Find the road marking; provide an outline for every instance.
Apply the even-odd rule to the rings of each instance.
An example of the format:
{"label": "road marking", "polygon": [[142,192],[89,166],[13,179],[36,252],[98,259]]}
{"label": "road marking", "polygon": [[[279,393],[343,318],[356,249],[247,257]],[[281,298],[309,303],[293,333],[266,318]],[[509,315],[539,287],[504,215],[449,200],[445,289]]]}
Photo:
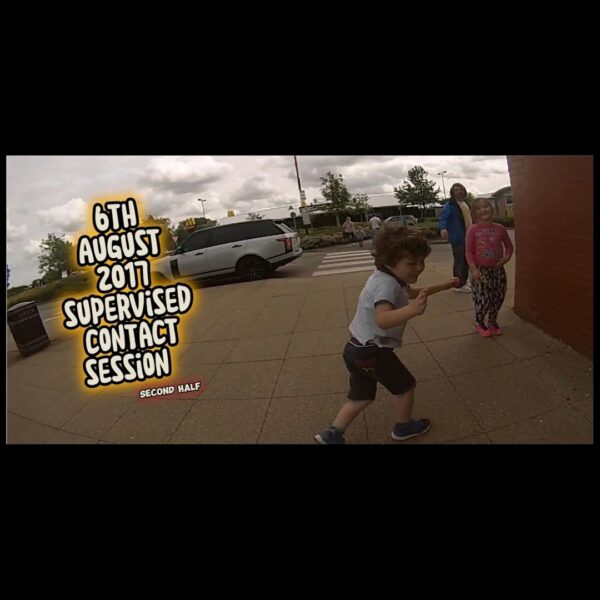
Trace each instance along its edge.
{"label": "road marking", "polygon": [[362,251],[357,251],[333,253],[326,254],[322,261],[313,274],[313,276],[319,276],[339,274],[374,270],[374,258],[370,250],[364,250]]}
{"label": "road marking", "polygon": [[339,269],[322,271],[313,273],[313,277],[338,274],[357,272],[366,271],[372,271],[374,266],[370,265],[368,266],[361,267],[343,268]]}

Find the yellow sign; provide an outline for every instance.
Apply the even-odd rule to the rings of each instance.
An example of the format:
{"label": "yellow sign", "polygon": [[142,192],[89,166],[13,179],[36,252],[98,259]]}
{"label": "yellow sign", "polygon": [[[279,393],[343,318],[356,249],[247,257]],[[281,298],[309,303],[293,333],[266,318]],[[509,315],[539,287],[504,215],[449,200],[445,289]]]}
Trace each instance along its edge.
{"label": "yellow sign", "polygon": [[231,217],[235,216],[235,214],[233,210],[228,210],[227,213],[227,217]]}

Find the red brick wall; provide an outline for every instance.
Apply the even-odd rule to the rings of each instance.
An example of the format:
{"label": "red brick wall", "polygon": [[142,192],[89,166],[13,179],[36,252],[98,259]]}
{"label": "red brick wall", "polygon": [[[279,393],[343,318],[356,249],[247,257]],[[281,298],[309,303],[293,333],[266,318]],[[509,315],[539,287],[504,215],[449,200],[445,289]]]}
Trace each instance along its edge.
{"label": "red brick wall", "polygon": [[515,223],[516,257],[515,300],[514,309],[517,314],[584,355],[593,359],[593,156],[507,156],[513,194]]}

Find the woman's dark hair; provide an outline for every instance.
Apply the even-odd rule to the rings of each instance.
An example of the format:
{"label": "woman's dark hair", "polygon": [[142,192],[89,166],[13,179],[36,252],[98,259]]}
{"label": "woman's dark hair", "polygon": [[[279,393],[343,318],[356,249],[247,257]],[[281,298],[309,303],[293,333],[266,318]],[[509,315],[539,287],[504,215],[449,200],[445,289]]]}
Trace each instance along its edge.
{"label": "woman's dark hair", "polygon": [[459,187],[463,189],[465,196],[465,200],[466,202],[467,191],[464,185],[460,183],[454,183],[451,188],[450,191],[450,196],[453,201],[454,199],[454,188]]}
{"label": "woman's dark hair", "polygon": [[431,248],[427,240],[418,230],[412,229],[393,223],[386,223],[378,233],[374,241],[375,253],[375,264],[377,268],[381,268],[385,266],[395,266],[402,259],[406,256],[425,259],[431,252]]}

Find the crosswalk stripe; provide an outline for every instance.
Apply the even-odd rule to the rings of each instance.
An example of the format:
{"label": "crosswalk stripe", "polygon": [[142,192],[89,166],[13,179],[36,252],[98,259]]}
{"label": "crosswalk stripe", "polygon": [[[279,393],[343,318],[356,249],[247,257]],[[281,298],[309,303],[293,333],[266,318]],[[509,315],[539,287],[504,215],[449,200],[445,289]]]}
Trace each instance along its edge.
{"label": "crosswalk stripe", "polygon": [[327,261],[322,261],[321,264],[337,264],[346,262],[351,261],[355,261],[374,260],[374,257],[370,256],[357,256],[355,257],[346,257],[346,258]]}
{"label": "crosswalk stripe", "polygon": [[319,276],[349,273],[365,271],[371,271],[374,267],[374,259],[371,250],[358,250],[356,251],[350,251],[327,253],[320,264],[316,269],[312,276]]}
{"label": "crosswalk stripe", "polygon": [[353,260],[374,260],[374,257],[370,256],[355,256],[351,257],[346,257],[338,259],[325,261],[322,261],[321,264],[334,264],[346,262]]}
{"label": "crosswalk stripe", "polygon": [[354,266],[365,266],[374,264],[374,260],[372,259],[361,259],[350,261],[337,262],[333,264],[322,264],[316,269],[325,269],[340,268]]}
{"label": "crosswalk stripe", "polygon": [[373,271],[373,265],[368,266],[345,268],[321,271],[317,271],[313,273],[313,277],[338,274],[357,272],[366,271]]}
{"label": "crosswalk stripe", "polygon": [[348,252],[328,253],[325,255],[324,260],[330,259],[339,258],[346,256],[367,255],[372,256],[371,251],[354,251],[352,252]]}

